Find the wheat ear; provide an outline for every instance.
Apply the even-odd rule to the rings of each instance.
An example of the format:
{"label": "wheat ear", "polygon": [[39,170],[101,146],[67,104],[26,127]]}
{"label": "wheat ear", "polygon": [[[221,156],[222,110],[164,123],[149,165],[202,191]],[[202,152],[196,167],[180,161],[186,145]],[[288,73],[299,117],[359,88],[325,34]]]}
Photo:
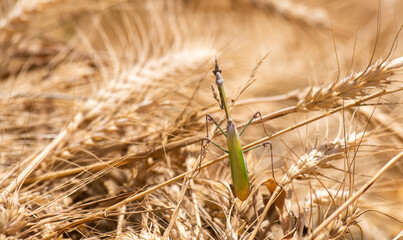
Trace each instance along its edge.
{"label": "wheat ear", "polygon": [[371,65],[364,71],[356,73],[353,73],[339,81],[336,81],[326,87],[321,86],[314,88],[312,87],[304,97],[297,103],[296,107],[297,111],[308,111],[324,109],[328,109],[341,106],[340,100],[357,99],[358,97],[368,95],[368,90],[372,88],[383,88],[391,82],[390,77],[398,73],[396,72],[403,67],[403,56],[390,61],[377,61]]}

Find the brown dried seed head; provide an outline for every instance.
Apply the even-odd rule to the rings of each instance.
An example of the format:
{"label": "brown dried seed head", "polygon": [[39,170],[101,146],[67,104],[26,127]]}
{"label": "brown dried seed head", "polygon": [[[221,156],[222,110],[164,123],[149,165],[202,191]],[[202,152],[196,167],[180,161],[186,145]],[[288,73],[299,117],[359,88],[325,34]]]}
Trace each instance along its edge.
{"label": "brown dried seed head", "polygon": [[385,85],[390,83],[389,78],[394,75],[396,70],[403,67],[403,57],[392,60],[389,63],[379,60],[370,66],[364,71],[356,73],[353,73],[339,81],[331,83],[326,89],[322,86],[315,88],[311,88],[303,98],[296,105],[298,111],[308,111],[332,108],[340,106],[339,100],[346,99],[356,99],[356,98],[367,94],[368,89],[373,88],[383,88]]}

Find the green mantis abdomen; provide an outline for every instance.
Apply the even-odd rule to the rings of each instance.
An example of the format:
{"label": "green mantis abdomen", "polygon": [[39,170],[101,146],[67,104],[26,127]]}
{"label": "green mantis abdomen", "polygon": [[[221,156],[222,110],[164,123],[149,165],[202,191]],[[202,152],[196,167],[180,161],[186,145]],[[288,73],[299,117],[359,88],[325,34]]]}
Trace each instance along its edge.
{"label": "green mantis abdomen", "polygon": [[229,156],[231,168],[233,184],[235,194],[240,200],[244,201],[248,197],[249,193],[249,184],[247,168],[245,161],[239,136],[238,132],[233,122],[229,120],[227,127],[227,140]]}

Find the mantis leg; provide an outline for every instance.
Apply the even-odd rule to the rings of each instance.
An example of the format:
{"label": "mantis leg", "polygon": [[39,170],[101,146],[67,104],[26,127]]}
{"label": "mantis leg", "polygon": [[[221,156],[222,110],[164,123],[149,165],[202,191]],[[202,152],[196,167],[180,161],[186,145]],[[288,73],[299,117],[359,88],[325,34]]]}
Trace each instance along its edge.
{"label": "mantis leg", "polygon": [[241,136],[242,134],[254,119],[258,117],[261,119],[261,123],[264,131],[267,136],[269,136],[269,134],[268,134],[264,125],[261,113],[258,111],[257,111],[248,122],[240,132],[239,136],[240,135]]}
{"label": "mantis leg", "polygon": [[252,121],[256,118],[257,118],[257,115],[260,115],[261,116],[260,112],[256,112],[248,122],[243,128],[240,132],[239,135],[240,137]]}
{"label": "mantis leg", "polygon": [[[206,117],[206,121],[207,137],[203,138],[202,142],[202,150],[201,154],[203,154],[205,149],[207,145],[207,144],[211,142],[213,144],[217,147],[224,151],[224,152],[229,153],[228,150],[227,150],[223,148],[219,145],[213,141],[208,137],[208,121],[212,121],[218,128],[223,134],[226,138],[227,137],[226,133],[224,131],[219,125],[213,118],[210,114],[207,114]],[[206,144],[203,144],[205,142],[206,140]]]}
{"label": "mantis leg", "polygon": [[263,146],[263,147],[267,147],[268,144],[270,147],[271,164],[272,168],[272,177],[275,183],[281,187],[279,183],[277,181],[274,175],[274,168],[273,151],[273,147],[271,142],[269,141],[267,141],[263,143],[256,146],[255,146],[243,151],[245,153],[249,151]]}
{"label": "mantis leg", "polygon": [[259,117],[261,120],[262,126],[266,135],[269,136],[269,134],[268,134],[264,125],[261,113],[258,111],[257,111],[248,122],[240,132],[239,136],[240,135],[241,136],[246,129],[255,118]]}
{"label": "mantis leg", "polygon": [[271,162],[272,170],[272,177],[274,181],[279,187],[283,189],[283,186],[278,183],[274,175],[274,165],[273,154],[273,150],[272,143],[269,141],[262,143],[262,144],[265,148],[268,145],[270,145]]}
{"label": "mantis leg", "polygon": [[206,148],[209,143],[211,143],[222,150],[227,153],[229,153],[228,150],[227,150],[223,148],[219,145],[207,137],[204,137],[201,144],[201,148],[200,159],[198,171],[193,177],[191,177],[192,179],[197,177],[197,176],[200,172],[201,168],[201,164]]}
{"label": "mantis leg", "polygon": [[[270,146],[271,161],[272,169],[272,177],[276,184],[280,186],[275,178],[274,173],[274,168],[273,151],[272,143],[269,141],[268,141],[261,144],[244,151],[243,151],[244,153],[253,149],[255,149],[262,146],[265,147],[268,145]],[[241,129],[240,135],[244,132],[247,127],[253,120],[254,119],[258,117],[261,119],[261,123],[264,131],[267,136],[270,136],[267,132],[260,112],[258,110],[252,117],[242,130]]]}
{"label": "mantis leg", "polygon": [[223,148],[219,145],[213,141],[208,137],[209,133],[208,128],[208,121],[212,121],[224,135],[226,137],[227,137],[226,133],[224,131],[219,125],[213,118],[210,114],[207,114],[206,117],[206,125],[207,137],[203,138],[201,145],[200,161],[198,171],[192,178],[195,178],[200,173],[201,165],[201,164],[205,150],[208,144],[209,143],[211,142],[212,143],[217,147],[224,151],[224,152],[229,153],[228,150],[227,150]]}
{"label": "mantis leg", "polygon": [[206,117],[206,122],[207,136],[208,139],[208,121],[212,121],[218,128],[223,134],[226,138],[227,136],[225,132],[220,126],[213,118],[210,114],[207,114]]}
{"label": "mantis leg", "polygon": [[268,142],[265,142],[256,146],[250,148],[246,150],[243,150],[244,154],[245,153],[249,151],[263,146],[263,147],[267,147],[265,146],[270,145],[270,149],[272,150],[272,146],[271,142],[267,141]]}
{"label": "mantis leg", "polygon": [[[273,154],[273,150],[272,143],[269,141],[265,141],[267,142],[262,143],[262,146],[267,147],[265,146],[270,145],[271,162],[272,170],[272,175],[273,179],[278,186],[282,187],[277,181],[274,175],[274,165]],[[259,115],[263,129],[266,135],[269,136],[270,136],[267,132],[260,112],[257,112],[255,113],[256,117]]]}
{"label": "mantis leg", "polygon": [[209,143],[211,143],[222,150],[227,153],[229,153],[229,151],[225,149],[213,141],[208,138],[204,138],[202,141],[202,146],[204,141],[208,142],[203,146],[203,149],[205,149],[206,145]]}

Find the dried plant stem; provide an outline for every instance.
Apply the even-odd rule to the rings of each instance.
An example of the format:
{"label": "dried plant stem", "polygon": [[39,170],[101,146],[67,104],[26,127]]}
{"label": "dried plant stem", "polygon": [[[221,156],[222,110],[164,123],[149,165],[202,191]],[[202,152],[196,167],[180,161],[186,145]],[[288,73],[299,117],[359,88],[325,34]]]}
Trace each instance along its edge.
{"label": "dried plant stem", "polygon": [[[192,184],[193,180],[192,181],[192,176],[196,171],[199,166],[198,162],[202,161],[203,157],[201,154],[198,158],[193,165],[191,170],[187,172],[187,177],[184,178],[180,195],[179,200],[170,220],[169,224],[165,231],[163,235],[163,239],[168,239],[170,232],[176,221],[179,211],[181,204],[182,203],[185,196],[185,194],[190,184]],[[196,210],[196,217],[198,225],[201,226],[200,219],[200,218]]]}
{"label": "dried plant stem", "polygon": [[335,113],[351,107],[357,106],[369,100],[389,94],[403,90],[403,86],[400,87],[396,89],[380,91],[376,93],[369,95],[357,100],[343,106],[341,106],[324,113],[301,122],[293,126],[284,129],[271,135],[272,136],[265,137],[259,140],[245,146],[244,147],[245,151],[246,150],[263,143],[275,137],[283,134],[310,123],[320,119],[331,115]]}
{"label": "dried plant stem", "polygon": [[379,170],[375,176],[362,187],[351,197],[341,206],[334,212],[316,228],[315,229],[312,234],[306,237],[306,239],[313,239],[317,235],[334,219],[343,211],[357,199],[367,190],[368,190],[371,185],[374,184],[377,179],[382,175],[394,164],[399,160],[403,159],[403,152],[400,152]]}
{"label": "dried plant stem", "polygon": [[257,71],[269,54],[271,52],[267,52],[254,66],[247,80],[243,86],[236,92],[231,100],[231,105],[229,106],[231,110],[234,107],[235,103],[243,92],[252,84],[256,81],[256,77],[255,76],[257,72]]}
{"label": "dried plant stem", "polygon": [[388,129],[395,135],[399,138],[400,141],[403,141],[403,126],[395,120],[380,110],[378,109],[376,114],[372,114],[372,110],[364,108],[360,108],[360,110],[359,110],[367,119],[371,119],[375,121],[382,126]]}
{"label": "dried plant stem", "polygon": [[[179,180],[194,172],[193,168],[192,170],[188,171],[168,180],[140,193],[126,199],[121,202],[120,202],[105,209],[104,212],[108,212],[128,203],[135,200],[140,198],[163,187]],[[228,154],[224,154],[218,158],[210,161],[206,163],[202,164],[201,169],[205,168],[218,162],[228,157]]]}
{"label": "dried plant stem", "polygon": [[[157,155],[164,150],[164,151],[168,152],[173,149],[183,147],[187,145],[199,142],[204,138],[201,137],[190,137],[185,139],[165,145],[164,148],[160,147],[153,151],[149,152],[149,151],[137,153],[133,155],[123,158],[119,160],[113,160],[89,165],[61,171],[47,173],[36,177],[29,178],[23,183],[26,184],[32,183],[38,181],[45,181],[51,179],[64,177],[83,172],[90,171],[101,170],[113,166],[115,167],[124,165],[131,161],[136,160],[144,160],[150,157]],[[262,116],[263,121],[267,121],[273,119],[286,115],[290,113],[296,112],[296,107],[290,107],[275,112],[273,113]],[[261,123],[261,119],[256,119],[251,122],[251,124]],[[236,126],[238,129],[243,127],[248,123],[244,123]],[[211,131],[216,134],[221,132],[217,131]],[[215,130],[215,126],[213,126],[212,130]]]}
{"label": "dried plant stem", "polygon": [[[120,160],[114,160],[102,163],[93,164],[88,166],[75,168],[46,174],[32,178],[27,179],[24,183],[31,183],[37,181],[43,181],[55,178],[65,177],[70,175],[75,174],[82,172],[87,171],[101,170],[107,167],[124,165],[134,160],[142,160],[147,159],[151,156],[157,155],[161,152],[165,151],[168,152],[172,149],[179,148],[193,143],[200,142],[202,138],[200,137],[191,137],[183,140],[165,145],[165,149],[159,148],[151,152],[144,152],[138,153]],[[263,138],[259,140],[248,145],[244,146],[244,151],[252,147],[267,141],[274,137],[278,136],[314,121],[315,121],[347,108],[353,107],[358,105],[364,102],[374,98],[403,90],[403,87],[392,90],[387,90],[378,92],[355,101],[322,114],[280,131],[268,137]],[[175,181],[183,178],[188,172],[182,174],[175,177]],[[226,154],[215,160],[219,161],[223,159],[228,155]],[[208,163],[208,165],[202,165],[202,169],[214,163]],[[239,126],[240,128],[243,124]],[[171,180],[166,182],[171,182]]]}
{"label": "dried plant stem", "polygon": [[[263,123],[264,122],[277,118],[284,116],[288,114],[297,112],[297,108],[294,106],[279,110],[275,112],[262,116],[262,119],[255,119],[249,124],[258,124],[262,122],[263,119]],[[242,128],[248,123],[244,123],[239,125],[238,124],[237,128]]]}
{"label": "dried plant stem", "polygon": [[[381,87],[389,82],[388,78],[396,74],[396,71],[403,67],[403,56],[392,60],[382,62],[378,61],[367,68],[365,71],[352,74],[339,81],[335,81],[325,88],[321,86],[317,88],[310,88],[303,98],[294,106],[280,110],[262,117],[263,121],[267,121],[273,119],[292,113],[297,112],[313,111],[323,109],[328,109],[341,106],[337,102],[342,99],[358,99],[356,97],[368,95],[364,92],[371,87]],[[267,99],[253,99],[253,102],[298,98],[299,94],[295,91],[291,91],[290,93]],[[256,119],[251,122],[251,124],[261,123],[261,119]],[[241,102],[241,104],[248,104],[252,100]],[[247,124],[245,123],[236,127],[243,127]],[[256,67],[260,66],[261,62],[259,62]]]}
{"label": "dried plant stem", "polygon": [[[290,100],[294,100],[298,101],[299,99],[300,91],[295,91],[295,90],[289,92],[285,94],[278,95],[267,97],[261,97],[253,98],[241,99],[236,102],[237,107],[251,104],[262,103],[273,102]],[[214,106],[215,107],[208,107],[205,111],[204,109],[203,113],[213,113],[222,111],[221,109]]]}
{"label": "dried plant stem", "polygon": [[[401,87],[393,90],[387,90],[378,92],[367,96],[346,105],[334,109],[330,111],[302,122],[289,128],[283,130],[270,136],[271,137],[266,137],[244,147],[247,149],[262,143],[278,135],[292,130],[296,128],[314,121],[342,110],[348,108],[359,105],[360,104],[371,99],[385,95],[403,90],[402,85]],[[281,187],[277,187],[266,206],[250,238],[250,239],[254,239],[270,207],[281,192]]]}
{"label": "dried plant stem", "polygon": [[0,195],[0,199],[4,199],[6,195],[14,191],[21,186],[29,175],[42,161],[48,154],[50,152],[54,150],[58,146],[66,141],[73,130],[77,128],[77,127],[83,120],[83,115],[80,113],[76,114],[72,121],[64,128],[63,128],[58,136],[43,150],[38,154],[30,157],[25,160],[28,166],[23,167],[22,172],[18,176],[15,181],[13,181],[2,191]]}
{"label": "dried plant stem", "polygon": [[[156,155],[163,150],[168,151],[171,149],[178,148],[197,142],[201,141],[202,137],[194,137],[186,139],[165,146],[165,149],[159,148],[152,152],[142,152],[126,158],[122,160],[120,160],[118,165],[116,165],[116,160],[110,161],[104,163],[100,163],[94,164],[87,166],[46,174],[26,180],[25,183],[31,183],[37,181],[41,181],[48,180],[52,178],[58,178],[67,176],[85,171],[89,171],[101,169],[112,166],[118,166],[123,165],[133,160],[137,160],[146,159],[152,155]],[[280,135],[304,125],[337,112],[343,109],[359,105],[360,104],[371,99],[384,95],[403,90],[403,87],[392,90],[387,90],[372,94],[350,103],[319,115],[316,117],[309,119],[291,127],[274,134],[270,137],[266,137],[258,141],[245,146],[244,149],[248,149],[252,147],[262,143],[276,136]],[[289,108],[283,109],[268,115],[263,116],[263,120],[265,121],[279,117],[296,111],[296,107],[294,106]],[[259,119],[252,121],[252,123],[256,123],[262,121]],[[246,124],[242,124],[236,127],[239,128],[243,127]]]}
{"label": "dried plant stem", "polygon": [[118,221],[116,233],[117,236],[121,234],[125,223],[126,207],[127,206],[122,206],[120,209],[120,214],[118,216]]}
{"label": "dried plant stem", "polygon": [[[298,99],[298,95],[300,95],[300,90],[296,91],[294,90],[287,93],[283,94],[265,97],[261,97],[242,99],[238,100],[236,106],[241,106],[246,105],[259,103],[276,102],[280,101],[293,100]],[[215,111],[219,111],[218,109]]]}
{"label": "dried plant stem", "polygon": [[[194,208],[195,215],[196,221],[198,228],[196,228],[195,233],[196,238],[198,238],[203,239],[203,235],[201,235],[201,230],[203,230],[202,225],[202,224],[199,211],[198,203],[198,199],[194,191],[191,192],[191,197]],[[190,185],[192,186],[194,182],[194,180],[190,180]]]}
{"label": "dried plant stem", "polygon": [[176,220],[178,216],[180,207],[181,207],[181,203],[182,203],[185,196],[185,194],[189,185],[189,180],[188,178],[184,178],[180,195],[179,200],[177,204],[169,222],[168,226],[165,231],[162,238],[164,239],[168,239],[170,234],[171,230],[176,222]]}
{"label": "dried plant stem", "polygon": [[49,173],[27,179],[23,184],[27,184],[38,181],[44,181],[55,178],[59,178],[64,177],[83,172],[92,171],[97,171],[102,170],[106,168],[122,166],[130,162],[134,161],[145,160],[151,157],[155,157],[159,156],[165,152],[169,152],[174,149],[180,148],[190,144],[202,141],[200,137],[192,137],[167,144],[152,151],[145,151],[133,154],[117,159],[105,162],[98,163],[80,167],[54,172]]}
{"label": "dried plant stem", "polygon": [[397,235],[396,236],[393,240],[398,240],[402,238],[403,236],[403,230]]}
{"label": "dried plant stem", "polygon": [[[298,128],[307,124],[348,108],[359,105],[360,104],[371,99],[403,90],[403,86],[396,89],[390,90],[386,90],[375,93],[362,98],[353,102],[324,113],[318,116],[309,119],[293,126],[285,129],[247,145],[243,149],[244,151],[249,149],[257,145],[267,141],[275,137]],[[129,197],[122,201],[104,209],[104,210],[94,214],[92,217],[85,218],[72,223],[61,229],[57,234],[61,234],[71,228],[78,225],[101,217],[105,215],[106,213],[118,208],[157,190],[163,187],[179,180],[194,172],[193,169],[148,189],[142,192]],[[253,233],[255,237],[258,230],[268,210],[273,202],[274,202],[281,192],[281,188],[279,186],[274,192],[266,206],[267,210],[263,212]],[[201,169],[205,168],[218,162],[228,157],[228,154],[224,154],[218,158],[210,161],[206,163],[202,164]],[[53,233],[49,235],[48,234],[47,238],[55,237],[56,233]]]}
{"label": "dried plant stem", "polygon": [[[129,203],[130,202],[143,197],[163,187],[179,180],[194,172],[193,168],[192,170],[188,171],[157,185],[146,190],[142,192],[129,197],[122,201],[118,203],[106,208],[102,211],[95,213],[90,217],[78,220],[69,224],[61,229],[58,233],[53,233],[46,236],[46,239],[52,238],[57,235],[57,236],[70,229],[78,225],[82,224],[86,222],[92,221],[95,219],[102,218],[107,213]],[[210,161],[206,163],[201,166],[202,169],[214,164],[228,157],[228,153],[218,158]]]}
{"label": "dried plant stem", "polygon": [[330,144],[327,144],[319,148],[319,150],[315,149],[308,154],[302,156],[298,162],[289,167],[286,174],[281,181],[276,187],[264,209],[262,214],[258,221],[257,225],[252,233],[250,239],[253,239],[256,235],[262,223],[272,204],[275,202],[282,192],[284,187],[292,181],[292,180],[304,175],[305,174],[313,174],[319,167],[324,165],[327,162],[333,159],[339,158],[348,149],[355,149],[356,139],[360,139],[363,137],[363,133],[353,133],[354,136],[350,138],[348,142],[341,139],[337,139]]}
{"label": "dried plant stem", "polygon": [[176,206],[171,218],[168,226],[165,231],[163,235],[163,239],[168,239],[170,232],[175,223],[179,213],[179,210],[185,196],[185,194],[192,180],[191,179],[191,175],[195,172],[196,172],[199,165],[198,163],[202,160],[202,155],[200,155],[198,159],[193,165],[192,169],[190,171],[186,171],[188,172],[187,177],[184,178],[180,195],[179,200]]}
{"label": "dried plant stem", "polygon": [[260,217],[257,224],[256,225],[254,230],[251,234],[249,238],[251,240],[255,239],[255,235],[256,236],[261,225],[271,206],[276,200],[279,197],[283,190],[283,188],[279,186],[277,186],[275,190],[271,196],[269,200],[264,209],[264,210],[260,216]]}

